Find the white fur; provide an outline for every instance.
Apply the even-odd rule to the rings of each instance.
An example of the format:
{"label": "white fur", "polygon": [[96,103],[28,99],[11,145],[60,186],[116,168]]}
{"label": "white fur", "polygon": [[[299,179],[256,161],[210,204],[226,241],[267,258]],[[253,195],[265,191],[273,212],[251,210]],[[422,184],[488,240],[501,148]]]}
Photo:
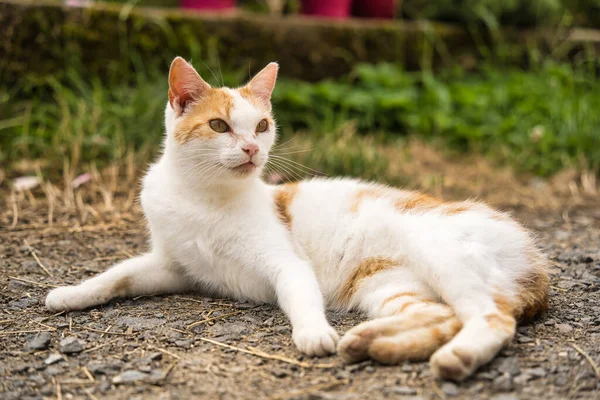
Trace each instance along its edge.
{"label": "white fur", "polygon": [[[108,271],[77,286],[56,288],[47,296],[46,305],[52,311],[81,309],[107,302],[112,297],[177,292],[189,289],[202,289],[237,299],[258,302],[278,302],[291,321],[294,340],[300,350],[312,356],[334,352],[338,336],[326,320],[324,308],[358,308],[373,317],[390,315],[392,309],[380,306],[386,298],[399,292],[416,291],[426,297],[442,301],[451,306],[464,324],[464,328],[455,339],[436,353],[431,361],[440,364],[447,363],[454,347],[473,349],[479,365],[490,360],[512,335],[484,331],[483,316],[498,311],[492,297],[497,292],[512,296],[517,292],[516,281],[531,269],[524,255],[531,238],[511,220],[492,219],[492,211],[483,206],[451,216],[438,211],[400,212],[385,198],[364,198],[357,213],[349,211],[357,190],[370,185],[351,179],[318,179],[302,182],[291,206],[293,218],[291,232],[278,220],[273,203],[274,187],[261,182],[259,175],[275,138],[275,127],[264,133],[254,135],[256,124],[265,116],[235,91],[227,89],[235,102],[229,123],[235,134],[219,136],[211,140],[193,140],[183,145],[175,142],[174,133],[180,117],[167,104],[164,152],[144,178],[141,200],[151,234],[152,252],[118,264]],[[371,257],[384,257],[395,260],[406,259],[409,263],[366,279],[348,304],[340,304],[337,295],[360,261]],[[259,168],[246,176],[235,175],[229,168],[248,160],[240,146],[246,141],[257,143],[260,149],[254,160]],[[114,283],[127,276],[131,285],[125,293],[113,292]]]}

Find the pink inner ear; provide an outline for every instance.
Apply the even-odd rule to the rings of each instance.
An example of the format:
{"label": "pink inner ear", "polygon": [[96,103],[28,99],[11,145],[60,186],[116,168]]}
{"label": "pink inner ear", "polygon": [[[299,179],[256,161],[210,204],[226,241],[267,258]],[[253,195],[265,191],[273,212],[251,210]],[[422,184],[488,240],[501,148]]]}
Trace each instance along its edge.
{"label": "pink inner ear", "polygon": [[176,57],[171,66],[169,76],[169,99],[171,106],[176,112],[181,113],[190,102],[201,97],[204,91],[210,89],[210,85],[205,82],[195,70],[192,66],[180,57]]}
{"label": "pink inner ear", "polygon": [[252,79],[248,85],[249,88],[256,97],[270,106],[270,99],[276,82],[278,71],[278,64],[273,62],[269,64]]}

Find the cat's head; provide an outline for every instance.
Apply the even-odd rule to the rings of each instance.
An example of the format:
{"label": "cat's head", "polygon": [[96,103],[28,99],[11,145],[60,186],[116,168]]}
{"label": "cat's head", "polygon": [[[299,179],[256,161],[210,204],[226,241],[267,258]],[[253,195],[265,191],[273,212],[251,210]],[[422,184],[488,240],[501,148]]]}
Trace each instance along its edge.
{"label": "cat's head", "polygon": [[166,130],[171,144],[170,149],[178,164],[189,177],[200,182],[206,183],[245,179],[258,176],[268,159],[268,154],[275,140],[276,134],[276,127],[271,111],[271,95],[275,85],[278,69],[277,63],[270,63],[243,87],[237,89],[212,87],[206,83],[191,65],[178,56],[171,64],[169,75],[169,99],[166,112]]}

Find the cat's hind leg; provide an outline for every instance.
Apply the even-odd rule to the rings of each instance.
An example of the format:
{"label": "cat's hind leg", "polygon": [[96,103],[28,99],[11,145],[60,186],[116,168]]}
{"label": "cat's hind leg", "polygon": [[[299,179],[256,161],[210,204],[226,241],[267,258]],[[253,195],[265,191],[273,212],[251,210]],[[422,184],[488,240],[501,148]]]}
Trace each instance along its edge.
{"label": "cat's hind leg", "polygon": [[60,311],[79,310],[106,303],[115,297],[131,297],[141,295],[178,292],[190,288],[189,280],[180,271],[176,269],[162,256],[155,252],[134,257],[117,264],[105,272],[74,286],[65,286],[54,289],[47,295],[45,304],[49,310],[55,312]]}
{"label": "cat's hind leg", "polygon": [[451,339],[461,329],[462,324],[449,306],[440,303],[432,291],[413,276],[409,270],[399,268],[395,270],[382,272],[364,281],[356,294],[359,308],[366,312],[373,319],[358,325],[346,333],[339,343],[338,352],[348,363],[370,358],[386,364],[396,364],[405,360],[418,361],[428,359],[434,352]]}

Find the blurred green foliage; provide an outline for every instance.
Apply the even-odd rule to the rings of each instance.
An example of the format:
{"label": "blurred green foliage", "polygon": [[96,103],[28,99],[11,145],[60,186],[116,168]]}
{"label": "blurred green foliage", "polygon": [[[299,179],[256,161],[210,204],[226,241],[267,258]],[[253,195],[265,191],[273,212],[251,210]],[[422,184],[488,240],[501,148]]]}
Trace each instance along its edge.
{"label": "blurred green foliage", "polygon": [[[280,79],[273,97],[276,116],[285,138],[299,131],[310,132],[315,150],[302,160],[333,174],[349,174],[369,170],[376,176],[385,170],[385,164],[372,149],[379,143],[412,134],[439,139],[449,150],[482,152],[497,160],[540,175],[549,175],[566,166],[587,167],[598,170],[600,165],[600,81],[590,72],[565,64],[546,63],[530,71],[484,67],[479,72],[466,74],[460,70],[446,70],[434,76],[427,72],[407,72],[394,64],[358,65],[350,75],[341,79],[311,83]],[[98,79],[85,80],[73,70],[63,83],[51,78],[42,85],[0,88],[0,161],[4,163],[21,159],[44,158],[60,167],[64,159],[104,162],[121,158],[129,147],[158,149],[162,134],[167,85],[164,73],[152,72],[140,73],[135,84],[106,86]],[[239,85],[246,75],[242,72],[225,74],[225,85]],[[215,84],[222,79],[218,71],[214,76],[200,67],[201,74]],[[350,134],[346,128],[350,123],[354,128]]]}
{"label": "blurred green foliage", "polygon": [[274,96],[279,122],[284,128],[292,130],[331,131],[352,119],[360,132],[382,131],[405,135],[413,133],[443,139],[452,150],[484,152],[501,161],[508,161],[519,168],[541,175],[548,175],[567,165],[575,165],[585,159],[589,167],[597,169],[600,165],[600,91],[600,83],[595,77],[593,71],[587,72],[566,64],[546,63],[533,71],[484,67],[479,72],[466,74],[459,70],[444,71],[436,76],[426,72],[408,73],[391,64],[359,65],[347,80],[325,81],[315,84],[287,81],[281,82]]}
{"label": "blurred green foliage", "polygon": [[502,25],[523,26],[546,25],[553,25],[560,22],[568,24],[585,25],[597,25],[600,20],[600,0],[449,0],[403,0],[400,11],[407,17],[417,19],[427,19],[465,23],[482,22],[492,28]]}

